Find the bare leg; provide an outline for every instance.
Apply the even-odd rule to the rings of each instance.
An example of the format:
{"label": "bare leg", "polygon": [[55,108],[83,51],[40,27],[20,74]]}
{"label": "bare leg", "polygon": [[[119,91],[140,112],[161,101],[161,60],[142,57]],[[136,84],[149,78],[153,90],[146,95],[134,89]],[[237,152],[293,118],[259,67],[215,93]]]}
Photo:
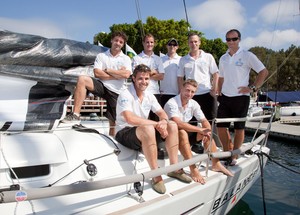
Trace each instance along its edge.
{"label": "bare leg", "polygon": [[[234,144],[234,148],[232,149],[239,149],[241,146],[244,140],[244,129],[235,129]],[[235,160],[237,157],[238,156],[234,156]]]}
{"label": "bare leg", "polygon": [[232,150],[233,145],[231,139],[230,134],[227,128],[223,127],[218,127],[218,134],[220,139],[223,146],[223,151],[228,151]]}
{"label": "bare leg", "polygon": [[80,115],[81,105],[82,107],[83,102],[86,97],[87,90],[93,90],[94,88],[93,82],[90,76],[79,76],[78,78],[76,87],[74,95],[74,110],[73,112],[79,115]]}
{"label": "bare leg", "polygon": [[173,164],[178,163],[178,128],[176,123],[171,121],[168,125],[167,129],[168,131],[168,136],[166,137],[165,146],[166,144],[166,149],[168,153],[170,161],[170,164]]}
{"label": "bare leg", "polygon": [[116,125],[114,121],[109,120],[110,129],[109,130],[109,135],[113,137],[115,136],[115,125]]}
{"label": "bare leg", "polygon": [[[226,175],[230,176],[234,176],[233,175],[229,170],[225,168],[217,158],[212,158],[212,170],[217,172],[221,172]],[[211,143],[209,138],[204,138],[204,144],[205,150],[209,150],[211,152],[216,152],[217,150],[216,144],[215,143],[213,139],[212,139]]]}
{"label": "bare leg", "polygon": [[[179,149],[182,155],[186,160],[192,158],[192,156],[193,156],[190,148],[190,144],[188,139],[188,135],[186,131],[184,130],[179,130],[179,134],[178,132],[179,138]],[[192,179],[196,182],[198,182],[202,184],[205,184],[205,180],[204,179],[201,175],[198,169],[195,164],[190,166],[189,166],[191,174]]]}
{"label": "bare leg", "polygon": [[[155,135],[155,130],[154,126],[148,125],[144,125],[146,126],[141,126],[137,127],[136,133],[139,140],[141,141],[142,145],[142,149],[146,159],[149,165],[151,170],[157,169],[158,168],[157,157],[157,147]],[[154,182],[162,181],[162,177],[160,176],[153,178]]]}

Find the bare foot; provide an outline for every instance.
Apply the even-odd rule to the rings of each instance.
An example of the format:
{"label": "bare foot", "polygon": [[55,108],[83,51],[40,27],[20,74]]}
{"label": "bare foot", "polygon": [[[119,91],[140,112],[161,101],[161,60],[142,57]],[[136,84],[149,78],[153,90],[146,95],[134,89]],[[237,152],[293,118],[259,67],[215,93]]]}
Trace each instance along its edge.
{"label": "bare foot", "polygon": [[206,183],[204,178],[203,178],[199,172],[199,171],[195,165],[194,167],[190,167],[191,173],[191,178],[196,182],[200,182],[198,183],[204,184]]}
{"label": "bare foot", "polygon": [[233,173],[230,172],[227,168],[222,165],[220,161],[216,162],[214,165],[213,163],[212,170],[213,171],[218,172],[222,172],[224,174],[228,176],[232,176],[230,177],[234,176]]}

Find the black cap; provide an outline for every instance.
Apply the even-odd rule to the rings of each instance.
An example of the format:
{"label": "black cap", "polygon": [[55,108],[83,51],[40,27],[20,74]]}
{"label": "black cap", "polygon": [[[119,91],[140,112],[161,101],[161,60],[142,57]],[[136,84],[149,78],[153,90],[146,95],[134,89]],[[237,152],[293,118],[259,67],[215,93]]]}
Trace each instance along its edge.
{"label": "black cap", "polygon": [[167,45],[168,45],[173,42],[174,44],[175,42],[176,46],[178,46],[178,42],[175,38],[171,38],[168,42]]}

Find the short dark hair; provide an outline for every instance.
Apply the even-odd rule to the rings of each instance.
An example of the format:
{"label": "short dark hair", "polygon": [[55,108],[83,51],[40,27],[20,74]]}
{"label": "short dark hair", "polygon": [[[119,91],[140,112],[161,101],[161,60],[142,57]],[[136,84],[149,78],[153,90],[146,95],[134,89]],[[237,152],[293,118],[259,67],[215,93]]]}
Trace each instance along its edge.
{"label": "short dark hair", "polygon": [[117,36],[121,37],[122,38],[123,38],[125,44],[127,42],[128,38],[128,37],[124,32],[120,31],[116,31],[111,34],[111,39],[115,38]]}
{"label": "short dark hair", "polygon": [[190,32],[188,35],[188,39],[190,39],[190,37],[194,36],[198,36],[200,40],[201,38],[201,37],[198,33],[194,32]]}
{"label": "short dark hair", "polygon": [[236,32],[238,35],[239,39],[241,39],[241,34],[239,30],[235,29],[233,29],[229,30],[226,34],[226,37],[229,33]]}
{"label": "short dark hair", "polygon": [[135,77],[136,77],[136,76],[138,72],[151,73],[151,69],[146,65],[144,64],[140,64],[136,66],[133,72],[132,76]]}

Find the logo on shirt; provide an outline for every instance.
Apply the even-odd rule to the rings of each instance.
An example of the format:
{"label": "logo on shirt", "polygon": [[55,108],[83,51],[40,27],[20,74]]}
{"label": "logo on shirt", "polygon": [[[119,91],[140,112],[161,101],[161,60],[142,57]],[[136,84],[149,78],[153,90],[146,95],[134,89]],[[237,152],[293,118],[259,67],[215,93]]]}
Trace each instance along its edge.
{"label": "logo on shirt", "polygon": [[128,101],[128,99],[124,98],[125,99],[121,99],[120,102],[122,104],[129,102]]}
{"label": "logo on shirt", "polygon": [[241,58],[239,58],[238,61],[235,62],[235,65],[238,66],[243,66],[243,63]]}

